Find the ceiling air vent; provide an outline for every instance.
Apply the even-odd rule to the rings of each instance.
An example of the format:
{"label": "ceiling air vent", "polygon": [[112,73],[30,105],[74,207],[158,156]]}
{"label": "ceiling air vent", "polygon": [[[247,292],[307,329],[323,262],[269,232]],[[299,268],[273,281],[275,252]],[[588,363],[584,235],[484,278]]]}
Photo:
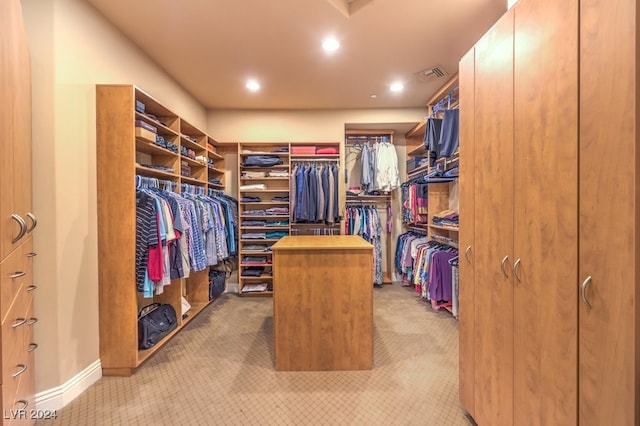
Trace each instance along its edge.
{"label": "ceiling air vent", "polygon": [[448,74],[442,66],[434,66],[436,67],[429,68],[418,72],[414,74],[418,80],[423,81],[428,81],[448,75]]}

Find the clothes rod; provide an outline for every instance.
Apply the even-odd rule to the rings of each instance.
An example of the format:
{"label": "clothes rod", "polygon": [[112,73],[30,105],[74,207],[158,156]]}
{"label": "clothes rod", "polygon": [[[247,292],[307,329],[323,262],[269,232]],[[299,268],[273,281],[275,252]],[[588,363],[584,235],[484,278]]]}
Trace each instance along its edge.
{"label": "clothes rod", "polygon": [[292,161],[293,163],[300,162],[339,162],[340,158],[293,158]]}

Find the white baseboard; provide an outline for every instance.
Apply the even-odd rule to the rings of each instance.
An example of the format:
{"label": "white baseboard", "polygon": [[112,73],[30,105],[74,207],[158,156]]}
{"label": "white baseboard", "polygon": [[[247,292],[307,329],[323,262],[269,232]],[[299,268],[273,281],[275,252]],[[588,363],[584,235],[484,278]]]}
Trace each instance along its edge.
{"label": "white baseboard", "polygon": [[99,359],[93,363],[62,385],[36,394],[35,399],[36,408],[39,410],[56,410],[60,409],[69,403],[102,377],[101,363]]}

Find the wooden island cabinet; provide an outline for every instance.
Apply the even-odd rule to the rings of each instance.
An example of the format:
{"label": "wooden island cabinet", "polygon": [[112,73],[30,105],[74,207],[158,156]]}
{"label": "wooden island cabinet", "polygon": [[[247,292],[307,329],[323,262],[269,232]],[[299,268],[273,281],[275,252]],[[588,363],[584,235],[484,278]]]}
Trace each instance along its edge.
{"label": "wooden island cabinet", "polygon": [[286,236],[273,245],[274,283],[274,331],[275,369],[281,371],[309,371],[364,370],[373,368],[373,246],[358,236]]}

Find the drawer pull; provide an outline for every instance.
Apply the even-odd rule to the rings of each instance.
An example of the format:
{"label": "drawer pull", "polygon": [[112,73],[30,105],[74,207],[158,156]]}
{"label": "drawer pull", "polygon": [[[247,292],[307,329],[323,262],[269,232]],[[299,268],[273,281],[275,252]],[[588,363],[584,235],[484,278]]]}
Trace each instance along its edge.
{"label": "drawer pull", "polygon": [[20,230],[18,234],[15,238],[12,239],[12,244],[14,244],[22,238],[25,234],[27,230],[27,227],[25,221],[20,216],[16,214],[12,214],[11,217],[13,219],[20,225]]}
{"label": "drawer pull", "polygon": [[26,275],[26,272],[22,271],[17,271],[9,277],[12,279],[15,279],[23,276]]}
{"label": "drawer pull", "polygon": [[28,233],[32,232],[36,227],[38,223],[37,219],[34,214],[30,213],[27,213],[27,217],[32,221],[32,224],[27,230]]}
{"label": "drawer pull", "polygon": [[26,323],[27,321],[27,319],[25,318],[16,318],[16,322],[12,324],[12,328],[16,328]]}
{"label": "drawer pull", "polygon": [[27,293],[28,292],[31,292],[37,289],[37,286],[35,285],[31,285],[26,288]]}
{"label": "drawer pull", "polygon": [[518,274],[518,269],[520,265],[521,261],[521,260],[519,257],[514,264],[514,275],[518,282],[521,282],[521,280]]}
{"label": "drawer pull", "polygon": [[27,365],[23,364],[18,364],[15,366],[19,368],[19,370],[18,371],[12,374],[12,378],[16,378],[27,370]]}
{"label": "drawer pull", "polygon": [[38,322],[38,318],[34,317],[31,317],[31,318],[27,320],[27,325],[31,326],[32,325]]}
{"label": "drawer pull", "polygon": [[28,252],[26,256],[29,258],[37,256],[37,253],[33,252],[30,252],[29,254]]}
{"label": "drawer pull", "polygon": [[504,275],[504,276],[508,278],[508,275],[505,269],[505,265],[508,260],[508,255],[506,255],[502,260],[501,265],[501,269]]}
{"label": "drawer pull", "polygon": [[22,407],[18,408],[17,409],[16,411],[18,412],[26,410],[26,409],[29,404],[27,400],[19,400],[15,402],[17,403],[15,404],[22,404]]}
{"label": "drawer pull", "polygon": [[27,352],[32,352],[36,349],[38,348],[38,344],[34,343],[30,343],[28,347]]}
{"label": "drawer pull", "polygon": [[587,287],[591,284],[592,278],[591,276],[588,276],[583,282],[581,286],[581,290],[580,294],[583,304],[589,309],[593,308],[592,307],[586,296],[586,291]]}

